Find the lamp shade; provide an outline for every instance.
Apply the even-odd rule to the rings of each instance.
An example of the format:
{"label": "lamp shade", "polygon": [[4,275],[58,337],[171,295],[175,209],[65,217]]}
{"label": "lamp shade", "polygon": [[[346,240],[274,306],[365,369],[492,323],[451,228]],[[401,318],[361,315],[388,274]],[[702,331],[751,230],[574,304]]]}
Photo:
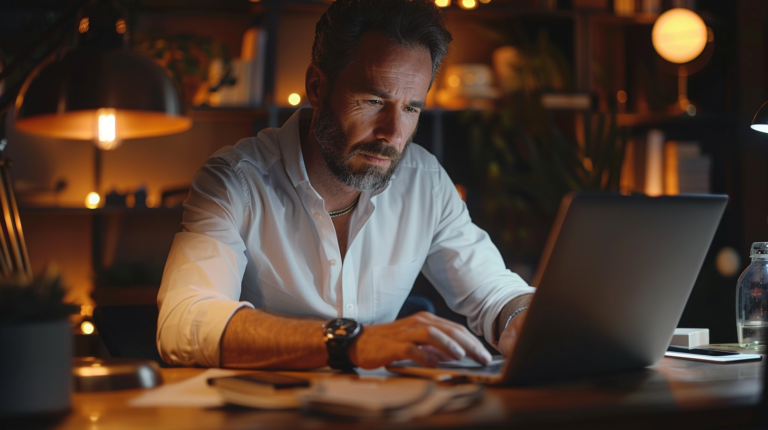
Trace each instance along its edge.
{"label": "lamp shade", "polygon": [[53,137],[83,140],[99,140],[104,124],[99,117],[106,110],[111,116],[111,139],[117,142],[124,139],[158,136],[182,132],[190,128],[193,121],[186,114],[183,100],[174,82],[161,67],[141,54],[125,49],[81,49],[70,53],[60,60],[39,69],[28,77],[16,100],[15,127],[24,132]]}
{"label": "lamp shade", "polygon": [[759,132],[768,133],[768,101],[766,101],[757,112],[754,117],[751,126],[751,128]]}

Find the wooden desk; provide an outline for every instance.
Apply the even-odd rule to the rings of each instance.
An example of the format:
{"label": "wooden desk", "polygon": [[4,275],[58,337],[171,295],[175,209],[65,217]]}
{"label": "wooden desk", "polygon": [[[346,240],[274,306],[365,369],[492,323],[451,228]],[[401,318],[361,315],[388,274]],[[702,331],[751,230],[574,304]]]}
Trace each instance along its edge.
{"label": "wooden desk", "polygon": [[[610,427],[615,428],[645,428],[660,424],[690,427],[696,424],[731,428],[748,426],[752,411],[759,401],[762,384],[762,363],[751,363],[720,365],[664,358],[659,365],[638,372],[553,385],[524,388],[488,388],[484,399],[480,404],[461,412],[441,414],[405,423],[397,423],[384,420],[351,421],[291,412],[260,411],[228,407],[207,409],[158,407],[154,408],[134,408],[127,405],[129,399],[142,395],[143,389],[101,393],[76,393],[73,398],[72,412],[54,428],[99,430],[118,429],[231,429],[248,428],[269,429],[276,428],[299,429],[355,429],[396,428],[400,430],[415,428],[517,428],[523,427],[580,428]],[[199,374],[204,370],[192,368],[162,369],[165,383],[177,382]]]}

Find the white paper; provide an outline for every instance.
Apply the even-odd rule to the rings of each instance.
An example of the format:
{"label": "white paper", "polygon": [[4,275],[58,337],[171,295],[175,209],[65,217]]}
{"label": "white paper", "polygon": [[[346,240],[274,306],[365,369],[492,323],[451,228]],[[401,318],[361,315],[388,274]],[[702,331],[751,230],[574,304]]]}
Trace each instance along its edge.
{"label": "white paper", "polygon": [[183,381],[171,384],[166,384],[154,389],[149,390],[140,396],[130,400],[128,405],[136,407],[198,407],[202,408],[211,407],[216,407],[224,405],[224,401],[217,389],[207,384],[207,379],[235,375],[239,371],[220,369],[209,369],[198,375]]}

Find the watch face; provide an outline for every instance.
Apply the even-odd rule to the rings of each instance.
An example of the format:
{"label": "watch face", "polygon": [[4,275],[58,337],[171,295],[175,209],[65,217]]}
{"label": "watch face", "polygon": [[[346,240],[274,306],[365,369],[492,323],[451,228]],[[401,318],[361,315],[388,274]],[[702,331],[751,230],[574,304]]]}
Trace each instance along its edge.
{"label": "watch face", "polygon": [[331,321],[326,324],[324,333],[328,339],[344,339],[351,338],[357,335],[360,329],[360,324],[352,319],[340,318]]}

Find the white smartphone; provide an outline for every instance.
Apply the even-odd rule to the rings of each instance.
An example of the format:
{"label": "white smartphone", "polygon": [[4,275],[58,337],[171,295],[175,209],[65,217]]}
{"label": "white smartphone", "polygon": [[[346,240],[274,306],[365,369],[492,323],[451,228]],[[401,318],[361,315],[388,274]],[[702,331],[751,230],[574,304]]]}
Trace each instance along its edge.
{"label": "white smartphone", "polygon": [[711,349],[695,348],[691,348],[676,346],[669,346],[665,355],[666,357],[697,361],[716,363],[730,363],[741,362],[758,361],[762,360],[762,356],[758,354],[746,354],[737,352]]}

